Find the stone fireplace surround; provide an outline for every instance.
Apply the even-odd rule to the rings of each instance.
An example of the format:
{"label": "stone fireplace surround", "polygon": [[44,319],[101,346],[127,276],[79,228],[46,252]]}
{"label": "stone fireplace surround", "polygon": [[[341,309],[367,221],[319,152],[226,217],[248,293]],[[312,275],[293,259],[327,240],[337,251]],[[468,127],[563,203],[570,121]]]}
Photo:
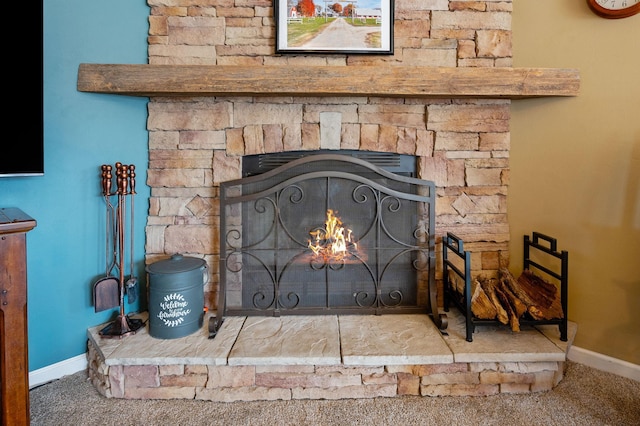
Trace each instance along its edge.
{"label": "stone fireplace surround", "polygon": [[[484,98],[367,96],[356,89],[352,96],[298,92],[297,97],[258,93],[254,96],[178,96],[152,96],[148,105],[149,159],[147,183],[152,187],[147,229],[146,258],[148,264],[178,252],[206,259],[212,278],[205,288],[207,308],[216,310],[218,279],[219,209],[217,195],[220,183],[241,177],[242,156],[262,153],[305,150],[364,150],[415,155],[418,159],[418,178],[436,182],[436,236],[450,231],[462,238],[471,254],[474,273],[495,274],[498,269],[509,265],[508,253],[509,233],[506,204],[509,175],[509,134],[510,100],[497,97]],[[367,87],[377,83],[367,78],[367,70],[422,67],[444,69],[498,69],[511,66],[511,1],[395,0],[394,55],[275,55],[273,9],[271,0],[150,0],[149,64],[153,66],[198,66],[245,67],[260,76],[260,67],[298,69],[321,67],[358,70]],[[535,78],[528,76],[520,83],[524,87]],[[268,88],[271,78],[260,84]],[[167,85],[176,81],[166,77]]]}
{"label": "stone fireplace surround", "polygon": [[[120,93],[151,97],[148,107],[149,155],[147,183],[152,188],[146,234],[146,260],[149,264],[177,252],[206,259],[211,277],[205,288],[205,305],[214,312],[217,302],[220,212],[217,197],[220,182],[240,178],[242,156],[259,153],[327,149],[351,149],[417,155],[418,177],[436,183],[436,236],[442,236],[449,230],[465,240],[465,248],[472,253],[472,274],[496,274],[499,268],[509,266],[508,250],[509,238],[506,203],[509,174],[509,109],[512,95],[493,92],[486,96],[456,96],[455,81],[441,84],[452,96],[368,96],[376,82],[363,78],[351,96],[335,89],[327,94],[310,82],[308,95],[297,78],[291,93],[281,96],[253,88],[253,95],[235,90],[171,92],[123,89]],[[279,67],[304,71],[305,67],[352,67],[365,77],[368,69],[398,67],[451,70],[470,69],[486,75],[486,70],[511,67],[511,1],[395,0],[394,55],[274,55],[275,27],[271,0],[149,0],[149,65],[169,68],[199,66],[241,67],[260,76],[260,66],[271,72]],[[90,360],[101,376],[116,380],[126,377],[110,370],[103,352],[90,349]],[[118,85],[110,85],[105,71],[105,90],[88,85],[82,64],[79,73],[79,90],[118,93]],[[128,79],[138,85],[162,84],[162,72],[154,78]],[[201,369],[182,366],[183,381]],[[533,79],[525,75],[519,90]],[[167,86],[174,85],[175,79],[165,78]],[[556,367],[551,387],[558,382]],[[410,92],[399,85],[398,93]],[[467,394],[480,394],[478,388]],[[440,267],[436,277],[441,280]],[[466,365],[462,369],[477,368]]]}

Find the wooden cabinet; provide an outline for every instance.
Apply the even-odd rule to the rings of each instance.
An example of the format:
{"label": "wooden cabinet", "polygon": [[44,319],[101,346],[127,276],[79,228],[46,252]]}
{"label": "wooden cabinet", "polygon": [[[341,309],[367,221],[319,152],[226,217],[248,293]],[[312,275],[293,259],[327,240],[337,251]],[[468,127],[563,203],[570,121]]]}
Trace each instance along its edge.
{"label": "wooden cabinet", "polygon": [[36,226],[36,221],[17,208],[1,208],[0,213],[0,373],[1,384],[0,405],[1,424],[14,426],[30,424],[28,353],[26,247],[26,233]]}

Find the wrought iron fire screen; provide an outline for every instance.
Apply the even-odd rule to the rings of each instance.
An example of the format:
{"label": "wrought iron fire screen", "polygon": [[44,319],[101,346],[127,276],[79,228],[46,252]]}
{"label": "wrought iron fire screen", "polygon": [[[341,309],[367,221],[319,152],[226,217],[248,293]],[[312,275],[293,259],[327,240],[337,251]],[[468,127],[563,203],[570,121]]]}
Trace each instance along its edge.
{"label": "wrought iron fire screen", "polygon": [[[357,314],[428,313],[441,326],[437,310],[437,295],[435,279],[435,190],[433,182],[391,173],[362,159],[338,154],[317,154],[294,160],[265,173],[223,183],[220,188],[220,286],[218,308],[209,325],[210,336],[214,337],[226,316],[255,316]],[[341,249],[331,251],[334,242],[339,242]]]}

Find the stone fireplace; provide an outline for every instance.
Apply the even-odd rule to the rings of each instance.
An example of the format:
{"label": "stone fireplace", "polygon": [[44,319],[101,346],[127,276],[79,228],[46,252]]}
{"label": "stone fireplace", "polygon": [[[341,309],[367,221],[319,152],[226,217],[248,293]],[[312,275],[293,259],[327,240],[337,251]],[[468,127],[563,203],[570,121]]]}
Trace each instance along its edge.
{"label": "stone fireplace", "polygon": [[[509,170],[509,99],[485,99],[369,97],[354,92],[354,96],[277,96],[152,97],[148,106],[149,157],[148,184],[153,188],[147,230],[146,251],[149,263],[176,252],[205,258],[212,272],[205,299],[210,310],[217,307],[220,214],[218,195],[220,183],[241,177],[242,156],[289,151],[357,150],[416,155],[418,178],[436,182],[436,236],[451,231],[464,238],[473,254],[474,270],[486,272],[507,266],[509,234],[506,205]],[[511,63],[510,28],[511,1],[462,2],[442,0],[428,1],[396,0],[393,56],[353,55],[275,55],[272,1],[231,2],[223,1],[150,1],[149,64],[204,64],[256,66],[273,65],[284,66],[297,65],[394,67],[411,66],[454,67],[509,67]],[[366,67],[361,79],[367,79]]]}
{"label": "stone fireplace", "polygon": [[491,274],[508,264],[509,233],[506,206],[509,177],[509,123],[511,99],[539,96],[576,96],[580,84],[576,70],[511,69],[511,1],[395,0],[393,29],[394,47],[393,55],[321,54],[275,54],[275,25],[272,0],[237,1],[221,0],[149,0],[149,65],[118,65],[80,64],[78,90],[150,97],[148,108],[149,158],[147,183],[152,189],[146,235],[147,264],[177,253],[205,258],[213,274],[205,289],[207,306],[215,311],[219,281],[219,187],[222,182],[240,178],[243,156],[293,151],[354,150],[415,155],[418,178],[436,183],[436,241],[449,230],[464,239],[472,257],[473,272]]}
{"label": "stone fireplace", "polygon": [[[221,274],[221,184],[241,178],[244,158],[261,154],[326,151],[356,151],[407,155],[415,158],[415,177],[435,184],[435,253],[441,251],[441,237],[450,231],[465,240],[465,248],[471,252],[472,274],[494,274],[508,263],[509,230],[506,206],[509,179],[510,99],[539,96],[576,96],[579,82],[576,70],[511,69],[511,1],[394,0],[393,55],[321,54],[275,54],[275,25],[272,0],[150,0],[148,47],[149,65],[80,64],[78,90],[148,97],[149,161],[146,180],[151,189],[145,248],[147,264],[177,253],[206,259],[210,274],[205,289],[205,305],[211,312],[219,309]],[[487,347],[475,342],[473,349],[452,333],[446,341],[436,330],[431,337],[437,341],[408,358],[406,340],[399,342],[401,354],[368,357],[354,351],[349,358],[339,354],[359,345],[362,330],[377,331],[376,318],[362,317],[370,326],[346,318],[338,320],[343,336],[354,335],[327,361],[275,358],[261,365],[244,362],[253,356],[227,347],[221,360],[220,349],[237,338],[244,348],[257,348],[255,332],[237,335],[242,326],[232,317],[229,340],[187,336],[185,342],[158,342],[143,333],[117,342],[105,342],[89,330],[90,377],[105,396],[132,398],[196,398],[213,400],[366,397],[404,395],[483,395],[500,392],[525,392],[551,389],[560,380],[566,348],[536,332],[516,339],[497,332],[498,341],[489,339]],[[419,323],[414,341],[425,342],[431,326],[419,314],[405,320]],[[442,293],[442,267],[436,262],[434,282]],[[522,342],[529,342],[531,353],[522,353]],[[209,348],[208,354],[186,352]],[[405,331],[391,328],[389,337]],[[260,320],[249,327],[259,328]]]}
{"label": "stone fireplace", "polygon": [[[341,117],[339,149],[355,149],[417,155],[419,178],[436,182],[437,235],[450,231],[463,236],[476,257],[475,267],[481,270],[495,270],[508,264],[508,226],[506,216],[506,200],[508,177],[508,101],[473,102],[462,105],[437,101],[435,105],[416,105],[376,99],[337,100],[330,104],[324,99],[305,100],[312,103],[301,104],[296,98],[284,104],[275,104],[258,99],[223,100],[153,101],[149,104],[150,154],[148,183],[153,186],[146,249],[149,260],[174,253],[203,256],[213,269],[218,262],[219,216],[217,195],[219,183],[241,177],[242,155],[305,149],[310,150],[327,149],[321,138],[320,114],[327,111]],[[217,274],[215,270],[206,292],[210,308],[215,309]],[[218,120],[241,127],[216,129]],[[212,126],[210,130],[195,130],[199,122]],[[438,122],[433,126],[444,131],[429,130],[429,118]],[[188,130],[168,130],[178,124]],[[219,142],[220,149],[205,148]],[[474,131],[462,131],[471,124]]]}
{"label": "stone fireplace", "polygon": [[511,67],[511,1],[395,0],[394,47],[393,55],[276,55],[272,1],[184,0],[149,0],[149,67],[167,67],[172,74],[163,74],[166,69],[126,68],[123,73],[109,65],[95,75],[81,64],[79,90],[151,96],[148,107],[149,159],[147,183],[152,188],[146,236],[147,264],[176,253],[205,258],[212,272],[205,299],[208,309],[216,310],[219,282],[219,184],[240,177],[243,156],[293,151],[356,150],[415,155],[418,177],[436,184],[436,239],[450,231],[463,238],[472,254],[473,273],[492,273],[508,265],[509,232],[506,205],[509,177],[510,99],[525,96],[575,95],[577,88],[575,72],[566,77],[546,70],[515,70]]}

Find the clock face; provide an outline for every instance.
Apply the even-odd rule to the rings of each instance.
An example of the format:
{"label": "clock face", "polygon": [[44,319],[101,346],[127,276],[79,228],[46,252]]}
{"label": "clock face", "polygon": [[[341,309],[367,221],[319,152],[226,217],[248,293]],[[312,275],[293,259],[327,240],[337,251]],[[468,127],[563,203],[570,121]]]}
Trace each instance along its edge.
{"label": "clock face", "polygon": [[614,19],[632,16],[640,12],[640,0],[586,0],[593,12],[602,17]]}
{"label": "clock face", "polygon": [[597,4],[606,9],[615,10],[619,10],[627,8],[631,5],[638,2],[638,0],[596,0]]}

